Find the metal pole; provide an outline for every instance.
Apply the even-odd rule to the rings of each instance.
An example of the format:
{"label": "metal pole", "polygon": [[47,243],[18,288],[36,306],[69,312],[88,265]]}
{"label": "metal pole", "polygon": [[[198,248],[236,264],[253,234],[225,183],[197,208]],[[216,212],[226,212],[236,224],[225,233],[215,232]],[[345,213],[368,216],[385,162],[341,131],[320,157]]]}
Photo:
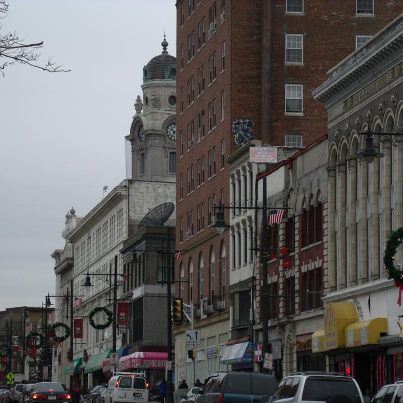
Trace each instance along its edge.
{"label": "metal pole", "polygon": [[116,332],[117,322],[116,317],[117,303],[117,279],[118,261],[118,257],[119,256],[115,255],[114,264],[114,273],[113,294],[113,318],[112,347],[112,351],[115,356],[116,353]]}
{"label": "metal pole", "polygon": [[25,357],[26,345],[25,340],[26,336],[26,332],[25,327],[26,329],[27,308],[25,307],[24,306],[23,315],[23,324],[22,335],[23,335],[21,343],[22,350],[22,354],[21,367],[22,365],[21,371],[23,375],[24,379],[25,377]]}
{"label": "metal pole", "polygon": [[[74,365],[73,362],[73,357],[74,337],[74,332],[73,311],[73,283],[73,279],[71,279],[70,282],[70,296],[69,300],[70,320],[70,329],[71,331],[69,343],[69,348],[71,353],[72,365]],[[70,387],[72,391],[73,385],[73,377],[71,374],[70,379]],[[72,374],[74,373],[74,369],[73,368]]]}
{"label": "metal pole", "polygon": [[[263,362],[264,364],[265,355],[268,351],[268,311],[269,307],[268,288],[267,275],[268,277],[268,233],[267,200],[267,180],[266,175],[263,179],[263,184],[262,223],[262,231],[263,229],[262,240],[263,245],[262,250],[263,255],[262,270],[262,352]],[[262,372],[265,372],[263,365],[262,366]]]}
{"label": "metal pole", "polygon": [[167,403],[173,403],[172,378],[172,329],[171,306],[171,285],[172,281],[171,276],[171,263],[170,240],[170,228],[171,227],[167,226],[167,287],[167,339],[168,359],[168,363],[169,361],[171,366],[167,372]]}

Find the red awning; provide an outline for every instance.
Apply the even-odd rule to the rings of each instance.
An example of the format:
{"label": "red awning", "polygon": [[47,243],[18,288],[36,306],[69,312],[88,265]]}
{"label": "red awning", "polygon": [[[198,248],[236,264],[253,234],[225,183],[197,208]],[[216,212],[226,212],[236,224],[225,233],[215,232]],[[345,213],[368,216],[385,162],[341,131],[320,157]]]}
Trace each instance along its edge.
{"label": "red awning", "polygon": [[130,369],[134,369],[138,368],[140,369],[155,368],[165,368],[166,363],[168,356],[167,352],[135,352],[131,354],[120,358],[119,361],[119,370],[122,371]]}

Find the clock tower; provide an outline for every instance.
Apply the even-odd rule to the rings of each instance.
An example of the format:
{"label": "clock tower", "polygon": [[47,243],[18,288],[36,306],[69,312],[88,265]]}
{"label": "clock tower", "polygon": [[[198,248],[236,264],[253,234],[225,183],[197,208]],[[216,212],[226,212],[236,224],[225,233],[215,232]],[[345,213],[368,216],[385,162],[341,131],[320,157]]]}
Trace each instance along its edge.
{"label": "clock tower", "polygon": [[143,83],[142,87],[143,97],[137,96],[135,107],[136,113],[131,124],[130,135],[126,137],[131,142],[131,156],[132,164],[131,169],[132,179],[136,181],[148,181],[175,182],[176,178],[176,59],[167,52],[168,43],[164,35],[161,54],[151,59],[143,69]]}

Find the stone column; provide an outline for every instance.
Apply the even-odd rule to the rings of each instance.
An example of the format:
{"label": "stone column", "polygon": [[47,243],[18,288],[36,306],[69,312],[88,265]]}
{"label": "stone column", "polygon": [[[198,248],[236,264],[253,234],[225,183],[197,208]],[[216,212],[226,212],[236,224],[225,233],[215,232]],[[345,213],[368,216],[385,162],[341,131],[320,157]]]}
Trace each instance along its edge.
{"label": "stone column", "polygon": [[357,227],[356,222],[357,194],[357,174],[356,170],[357,162],[355,158],[348,159],[348,175],[349,179],[348,200],[348,223],[349,241],[347,247],[349,249],[348,270],[349,275],[348,282],[348,286],[355,286],[357,283],[357,273],[358,257],[356,252],[357,250],[356,238]]}
{"label": "stone column", "polygon": [[398,128],[398,133],[402,135],[395,137],[395,141],[396,141],[398,145],[397,152],[397,159],[395,168],[396,172],[395,189],[395,201],[396,199],[395,207],[395,225],[393,229],[399,228],[403,226],[403,127]]}
{"label": "stone column", "polygon": [[335,168],[328,168],[328,224],[328,276],[329,292],[333,291],[337,289],[337,282],[336,259],[335,221],[336,197],[336,187]]}
{"label": "stone column", "polygon": [[373,281],[379,279],[379,274],[380,270],[379,265],[379,212],[378,210],[380,206],[378,201],[380,188],[380,162],[379,158],[375,158],[371,165],[372,171],[370,187],[370,259],[370,280]]}
{"label": "stone column", "polygon": [[346,287],[347,283],[347,261],[346,256],[347,252],[346,247],[346,200],[346,162],[338,164],[338,181],[337,185],[338,189],[338,201],[337,199],[338,207],[338,224],[339,230],[337,243],[338,241],[337,271],[338,283],[338,288],[342,289]]}
{"label": "stone column", "polygon": [[[383,240],[382,244],[385,245],[390,234],[392,226],[391,215],[392,211],[391,188],[391,183],[392,175],[391,171],[392,161],[392,146],[391,141],[388,140],[384,142],[384,152],[383,163],[384,169],[383,176],[384,178],[382,192],[382,203],[381,207],[382,213],[382,236]],[[396,161],[394,164],[398,163]]]}
{"label": "stone column", "polygon": [[359,165],[360,169],[360,186],[358,198],[359,204],[359,222],[358,226],[360,247],[359,265],[360,269],[359,276],[359,283],[362,284],[368,282],[368,229],[367,212],[368,192],[367,188],[368,176],[368,163],[364,159],[361,160]]}

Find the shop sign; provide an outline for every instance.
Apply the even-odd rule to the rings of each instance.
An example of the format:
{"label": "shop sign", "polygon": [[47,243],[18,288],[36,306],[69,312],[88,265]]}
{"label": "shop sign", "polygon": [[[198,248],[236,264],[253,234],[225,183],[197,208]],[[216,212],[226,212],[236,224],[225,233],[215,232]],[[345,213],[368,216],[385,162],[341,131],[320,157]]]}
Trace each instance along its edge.
{"label": "shop sign", "polygon": [[312,350],[312,333],[308,333],[310,334],[297,335],[296,338],[296,351],[298,352],[302,352]]}
{"label": "shop sign", "polygon": [[73,321],[73,333],[74,338],[83,338],[83,318],[75,318]]}
{"label": "shop sign", "polygon": [[267,146],[265,147],[251,147],[250,150],[250,162],[253,163],[278,163],[277,147],[271,147]]}
{"label": "shop sign", "polygon": [[273,369],[273,355],[269,353],[265,353],[264,361],[263,366],[265,369],[269,369],[269,370]]}
{"label": "shop sign", "polygon": [[207,358],[216,358],[218,355],[218,351],[217,347],[213,346],[215,347],[208,347],[207,350]]}

